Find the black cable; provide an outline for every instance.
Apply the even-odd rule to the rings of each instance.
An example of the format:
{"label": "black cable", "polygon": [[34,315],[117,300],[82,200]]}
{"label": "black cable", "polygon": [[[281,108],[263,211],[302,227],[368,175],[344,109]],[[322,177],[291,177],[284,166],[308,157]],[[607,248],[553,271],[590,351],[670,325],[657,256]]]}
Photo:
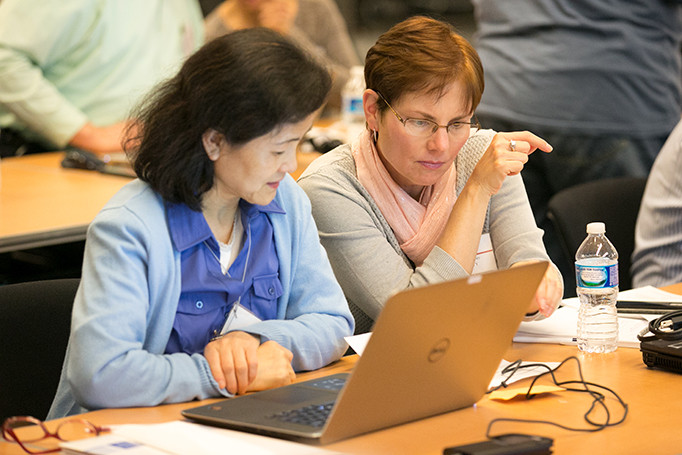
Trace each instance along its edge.
{"label": "black cable", "polygon": [[[647,330],[643,331],[637,336],[640,341],[648,341],[656,339],[659,339],[671,341],[682,339],[682,311],[673,311],[649,322]],[[648,332],[652,332],[651,336],[644,336]]]}
{"label": "black cable", "polygon": [[[547,371],[534,377],[524,397],[528,400],[533,399],[532,388],[541,377],[550,375],[554,384],[567,390],[582,393],[588,393],[594,398],[584,417],[585,421],[594,428],[580,428],[570,427],[556,422],[541,420],[502,418],[494,419],[490,421],[486,431],[486,438],[492,438],[491,429],[494,424],[500,422],[534,423],[552,425],[569,431],[586,432],[596,432],[608,427],[620,424],[626,419],[628,412],[628,406],[616,392],[609,388],[595,383],[585,381],[579,359],[573,355],[562,361],[559,365],[553,368],[541,363],[531,363],[524,365],[518,360],[503,368],[502,373],[508,375],[499,386],[489,389],[488,394],[503,387],[507,387],[507,383],[517,371],[523,368],[543,368]],[[579,380],[558,381],[555,374],[562,366],[570,360],[575,360],[577,364]],[[623,416],[618,420],[611,423],[611,413],[606,403],[606,395],[593,388],[601,389],[613,395],[623,408]],[[598,406],[602,407],[606,415],[603,423],[596,422],[590,417]],[[565,387],[570,384],[581,384],[584,388]]]}
{"label": "black cable", "polygon": [[[503,368],[500,374],[509,374],[505,379],[501,381],[500,385],[490,389],[486,393],[488,394],[501,388],[507,388],[507,381],[512,378],[512,377],[518,370],[522,363],[520,359],[511,363]],[[542,364],[542,366],[547,367],[546,365]]]}

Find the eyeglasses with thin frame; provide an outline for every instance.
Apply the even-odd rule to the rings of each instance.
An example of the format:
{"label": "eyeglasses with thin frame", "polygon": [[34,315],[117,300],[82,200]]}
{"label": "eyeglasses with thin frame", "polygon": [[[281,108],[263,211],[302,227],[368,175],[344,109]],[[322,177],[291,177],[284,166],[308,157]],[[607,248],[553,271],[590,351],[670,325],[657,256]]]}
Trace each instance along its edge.
{"label": "eyeglasses with thin frame", "polygon": [[396,117],[403,125],[408,133],[413,136],[426,138],[434,134],[440,128],[445,128],[448,134],[455,136],[465,134],[469,135],[474,133],[480,129],[480,124],[475,116],[468,122],[453,121],[445,125],[440,125],[431,120],[416,118],[404,118],[395,110],[381,93],[377,91],[378,96],[383,100]]}
{"label": "eyeglasses with thin frame", "polygon": [[12,443],[16,443],[26,452],[30,454],[40,454],[51,453],[60,451],[59,443],[93,437],[110,430],[104,427],[100,427],[86,420],[80,419],[69,419],[59,424],[55,431],[51,432],[41,420],[28,416],[8,417],[2,424],[2,435],[5,440]]}

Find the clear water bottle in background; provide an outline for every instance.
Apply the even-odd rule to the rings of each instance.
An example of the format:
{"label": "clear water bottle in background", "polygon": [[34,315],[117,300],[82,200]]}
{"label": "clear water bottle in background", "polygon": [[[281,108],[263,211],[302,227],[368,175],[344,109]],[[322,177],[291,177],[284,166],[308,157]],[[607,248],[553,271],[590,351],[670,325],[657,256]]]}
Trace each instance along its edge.
{"label": "clear water bottle in background", "polygon": [[575,257],[577,292],[580,302],[578,317],[577,336],[578,347],[581,351],[593,353],[605,353],[614,351],[617,347],[618,337],[618,322],[616,304],[618,292],[618,254],[615,248],[605,235],[605,224],[601,222],[588,223],[586,230],[588,235],[579,247]]}
{"label": "clear water bottle in background", "polygon": [[342,120],[348,131],[347,142],[351,142],[365,129],[365,120],[362,97],[365,89],[364,74],[364,66],[352,66],[350,72],[350,76],[342,91]]}

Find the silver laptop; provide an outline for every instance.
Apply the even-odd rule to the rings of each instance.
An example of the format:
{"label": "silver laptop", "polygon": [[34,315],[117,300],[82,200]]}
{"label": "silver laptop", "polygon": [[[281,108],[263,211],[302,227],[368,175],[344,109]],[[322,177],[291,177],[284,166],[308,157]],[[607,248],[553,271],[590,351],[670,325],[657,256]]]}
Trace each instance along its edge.
{"label": "silver laptop", "polygon": [[482,398],[515,333],[529,306],[548,264],[543,262],[403,291],[389,298],[374,326],[372,336],[351,374],[343,373],[229,399],[182,411],[183,416],[202,423],[307,442],[328,443],[375,430],[470,406]]}

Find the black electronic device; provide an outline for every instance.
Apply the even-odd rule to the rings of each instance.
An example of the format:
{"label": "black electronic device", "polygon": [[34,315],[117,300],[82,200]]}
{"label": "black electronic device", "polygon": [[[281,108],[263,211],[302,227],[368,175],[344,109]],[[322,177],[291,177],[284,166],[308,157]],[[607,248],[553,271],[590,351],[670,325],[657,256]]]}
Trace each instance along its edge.
{"label": "black electronic device", "polygon": [[682,302],[658,302],[636,301],[618,300],[616,303],[618,313],[656,314],[663,314],[682,309]]}
{"label": "black electronic device", "polygon": [[90,170],[94,170],[106,174],[135,178],[136,174],[130,165],[126,160],[112,160],[109,155],[104,159],[91,152],[76,148],[70,148],[65,150],[65,154],[61,163],[61,167],[68,168]]}
{"label": "black electronic device", "polygon": [[64,159],[61,164],[63,168],[70,168],[90,170],[96,170],[100,171],[105,165],[105,163],[101,158],[97,157],[94,153],[80,149],[72,148],[65,151]]}
{"label": "black electronic device", "polygon": [[642,353],[644,363],[651,368],[658,368],[682,374],[682,339],[673,341],[672,340],[653,339],[655,340],[644,341],[640,343],[640,349]]}
{"label": "black electronic device", "polygon": [[664,315],[654,320],[650,321],[648,328],[651,335],[647,336],[641,334],[637,337],[640,339],[640,350],[643,356],[643,360],[646,365],[651,368],[658,368],[678,373],[682,373],[682,311],[675,311]]}
{"label": "black electronic device", "polygon": [[553,439],[545,437],[533,435],[510,433],[512,434],[504,434],[493,437],[487,440],[471,444],[445,448],[442,455],[519,455],[523,454],[532,455],[537,455],[552,454]]}

